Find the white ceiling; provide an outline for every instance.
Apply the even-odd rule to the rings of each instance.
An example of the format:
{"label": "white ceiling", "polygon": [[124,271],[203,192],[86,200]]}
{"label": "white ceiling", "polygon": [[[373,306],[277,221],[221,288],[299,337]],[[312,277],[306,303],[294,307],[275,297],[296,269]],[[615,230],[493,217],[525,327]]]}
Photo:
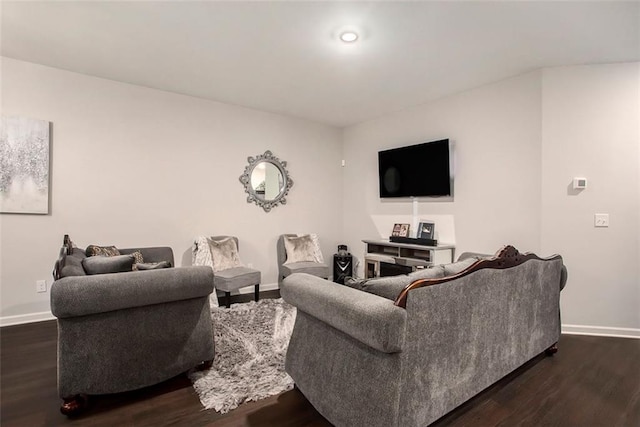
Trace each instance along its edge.
{"label": "white ceiling", "polygon": [[[470,88],[547,66],[634,61],[640,60],[640,2],[292,2],[190,2],[182,1],[144,2],[48,1],[44,2],[2,1],[1,54],[5,56],[114,80],[305,118],[338,127],[348,126]],[[352,46],[337,41],[338,32],[349,25],[360,30],[360,40]]]}

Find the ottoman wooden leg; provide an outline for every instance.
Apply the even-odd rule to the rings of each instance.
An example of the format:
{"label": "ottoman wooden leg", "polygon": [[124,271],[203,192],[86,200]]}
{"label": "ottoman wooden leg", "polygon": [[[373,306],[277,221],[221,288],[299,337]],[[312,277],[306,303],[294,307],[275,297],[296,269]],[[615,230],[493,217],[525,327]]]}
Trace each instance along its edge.
{"label": "ottoman wooden leg", "polygon": [[255,296],[255,301],[257,302],[259,299],[259,286],[261,285],[257,284],[255,286],[255,292],[254,290]]}
{"label": "ottoman wooden leg", "polygon": [[557,343],[554,343],[552,346],[545,350],[545,354],[548,356],[553,356],[556,352],[557,354],[558,348]]}

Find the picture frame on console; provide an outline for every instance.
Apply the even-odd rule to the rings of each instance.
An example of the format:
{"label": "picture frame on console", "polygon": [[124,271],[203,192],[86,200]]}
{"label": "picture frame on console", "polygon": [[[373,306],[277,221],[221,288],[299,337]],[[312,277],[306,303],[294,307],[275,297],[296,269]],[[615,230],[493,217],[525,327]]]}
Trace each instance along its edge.
{"label": "picture frame on console", "polygon": [[398,236],[400,235],[400,231],[402,224],[399,223],[395,223],[392,232],[391,236]]}
{"label": "picture frame on console", "polygon": [[435,223],[431,222],[420,222],[418,228],[417,235],[416,237],[420,239],[429,239],[433,240],[434,239],[435,231]]}
{"label": "picture frame on console", "polygon": [[408,237],[409,235],[410,224],[401,224],[400,230],[398,236],[401,237]]}

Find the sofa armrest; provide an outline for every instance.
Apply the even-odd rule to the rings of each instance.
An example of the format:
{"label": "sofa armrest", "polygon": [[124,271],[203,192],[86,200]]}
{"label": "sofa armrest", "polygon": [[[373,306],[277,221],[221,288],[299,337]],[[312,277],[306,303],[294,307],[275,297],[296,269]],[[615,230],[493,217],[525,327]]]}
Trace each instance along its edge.
{"label": "sofa armrest", "polygon": [[283,280],[280,289],[284,300],[306,313],[361,342],[373,348],[386,353],[393,353],[401,351],[404,345],[406,321],[407,315],[405,310],[394,305],[393,301],[379,296],[355,289],[304,273],[294,273]]}
{"label": "sofa armrest", "polygon": [[65,277],[54,282],[51,289],[51,311],[58,318],[74,317],[182,300],[208,296],[213,290],[213,273],[210,267],[182,267],[155,270],[82,276]]}

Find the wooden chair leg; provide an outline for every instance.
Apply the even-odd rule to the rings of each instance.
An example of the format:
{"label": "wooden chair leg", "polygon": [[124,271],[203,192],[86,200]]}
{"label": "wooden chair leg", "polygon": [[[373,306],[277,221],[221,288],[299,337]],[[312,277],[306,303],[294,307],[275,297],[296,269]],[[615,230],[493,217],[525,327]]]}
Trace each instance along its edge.
{"label": "wooden chair leg", "polygon": [[256,303],[259,299],[259,284],[256,284],[255,287],[254,295]]}
{"label": "wooden chair leg", "polygon": [[548,356],[553,356],[556,352],[557,354],[558,348],[557,343],[554,343],[552,346],[545,350],[545,354]]}
{"label": "wooden chair leg", "polygon": [[230,299],[231,293],[226,291],[225,292],[225,298],[226,308],[230,308]]}

